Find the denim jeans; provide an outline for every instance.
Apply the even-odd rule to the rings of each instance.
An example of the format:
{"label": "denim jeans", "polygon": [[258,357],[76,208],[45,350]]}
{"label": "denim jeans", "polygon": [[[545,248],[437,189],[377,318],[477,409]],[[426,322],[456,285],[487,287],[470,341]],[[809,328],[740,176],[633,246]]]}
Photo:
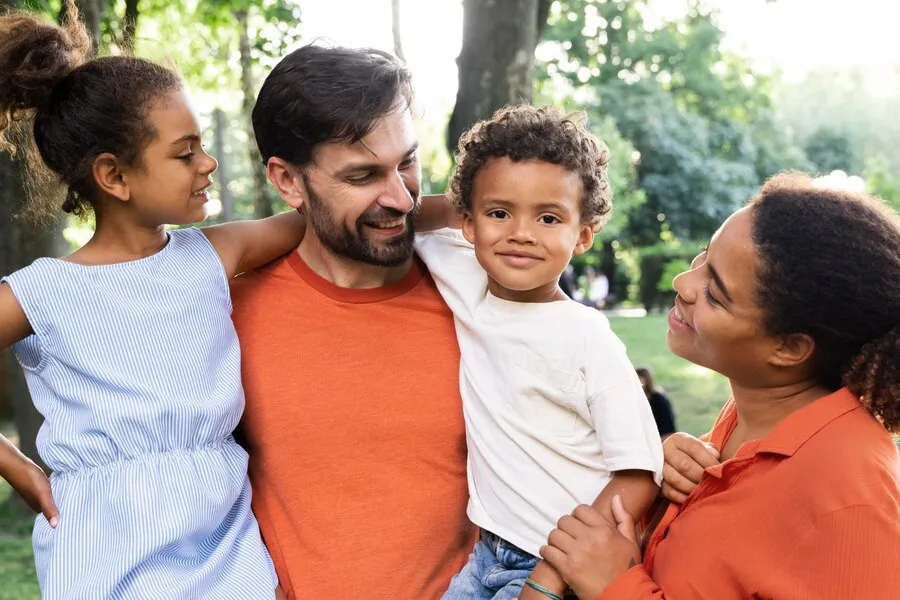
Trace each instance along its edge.
{"label": "denim jeans", "polygon": [[442,595],[442,600],[511,600],[518,597],[527,578],[540,559],[532,555],[489,532],[482,529],[481,536],[463,569],[451,579],[449,589]]}

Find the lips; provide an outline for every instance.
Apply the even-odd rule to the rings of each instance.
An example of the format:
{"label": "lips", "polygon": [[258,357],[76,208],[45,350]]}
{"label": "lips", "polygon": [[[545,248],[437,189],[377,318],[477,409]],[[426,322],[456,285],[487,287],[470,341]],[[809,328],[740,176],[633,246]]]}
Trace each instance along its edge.
{"label": "lips", "polygon": [[378,229],[393,229],[404,226],[406,220],[405,216],[392,221],[383,222],[379,223],[367,223],[366,225],[373,228]]}
{"label": "lips", "polygon": [[686,319],[684,313],[679,305],[680,300],[676,297],[674,306],[669,313],[669,324],[671,328],[686,331],[693,331],[693,326]]}

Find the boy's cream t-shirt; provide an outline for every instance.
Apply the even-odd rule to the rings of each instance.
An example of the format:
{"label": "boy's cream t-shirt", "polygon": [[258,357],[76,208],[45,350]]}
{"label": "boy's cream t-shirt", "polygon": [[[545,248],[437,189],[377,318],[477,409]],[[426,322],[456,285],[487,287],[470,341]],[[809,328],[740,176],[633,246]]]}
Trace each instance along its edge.
{"label": "boy's cream t-shirt", "polygon": [[487,291],[487,276],[475,258],[474,249],[457,230],[446,229],[417,235],[416,248],[454,315],[461,354],[460,381],[468,443],[469,519],[535,556],[560,517],[571,512],[580,503],[591,504],[615,471],[632,469],[652,471],[659,484],[664,460],[659,435],[648,403],[621,341],[616,337],[602,313],[571,300],[546,303],[521,303],[502,300]]}

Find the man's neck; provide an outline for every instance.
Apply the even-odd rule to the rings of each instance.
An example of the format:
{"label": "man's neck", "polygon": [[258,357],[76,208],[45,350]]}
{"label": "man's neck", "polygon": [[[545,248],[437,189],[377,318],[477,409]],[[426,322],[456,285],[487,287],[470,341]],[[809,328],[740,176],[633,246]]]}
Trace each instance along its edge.
{"label": "man's neck", "polygon": [[307,234],[297,249],[299,256],[310,269],[324,279],[341,288],[360,289],[371,289],[385,286],[400,280],[409,272],[412,264],[412,258],[397,267],[385,267],[363,263],[338,256],[323,246],[319,240],[307,230]]}
{"label": "man's neck", "polygon": [[789,415],[831,392],[814,381],[804,380],[782,386],[767,388],[752,388],[744,387],[732,381],[732,387],[738,419],[738,427],[735,432],[747,441],[764,437]]}

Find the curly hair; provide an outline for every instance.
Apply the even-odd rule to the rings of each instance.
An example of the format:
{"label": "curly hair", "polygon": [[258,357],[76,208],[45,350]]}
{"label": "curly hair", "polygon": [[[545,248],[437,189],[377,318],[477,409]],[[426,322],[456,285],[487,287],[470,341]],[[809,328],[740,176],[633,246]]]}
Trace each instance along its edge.
{"label": "curly hair", "polygon": [[[96,190],[91,169],[94,157],[109,152],[125,163],[140,166],[142,150],[155,138],[156,131],[146,118],[152,102],[162,95],[182,89],[181,80],[174,72],[146,60],[124,56],[89,59],[90,39],[72,0],[65,0],[67,12],[66,25],[62,27],[25,12],[12,12],[0,17],[0,147],[14,153],[18,147],[25,150],[26,178],[31,188],[25,213],[39,221],[54,218],[60,207],[47,205],[46,200],[54,197],[34,183],[48,178],[42,173],[49,168],[57,185],[61,182],[68,190],[62,209],[69,214],[82,215],[90,211]],[[26,123],[31,126],[31,132],[23,131]]]}
{"label": "curly hair", "polygon": [[868,195],[819,187],[809,176],[797,173],[782,173],[768,180],[752,200],[753,239],[760,257],[757,295],[765,316],[764,326],[771,334],[805,333],[814,340],[813,375],[831,390],[845,385],[861,398],[864,405],[893,433],[900,431],[900,217],[877,198]]}
{"label": "curly hair", "polygon": [[458,212],[471,211],[473,183],[478,172],[492,159],[506,157],[514,161],[534,159],[558,165],[579,175],[582,183],[581,220],[598,230],[606,221],[611,210],[611,188],[607,172],[609,153],[607,147],[585,128],[585,113],[568,114],[555,107],[535,107],[527,105],[501,107],[489,120],[479,122],[461,136],[456,153],[457,167],[449,182],[448,198]]}

